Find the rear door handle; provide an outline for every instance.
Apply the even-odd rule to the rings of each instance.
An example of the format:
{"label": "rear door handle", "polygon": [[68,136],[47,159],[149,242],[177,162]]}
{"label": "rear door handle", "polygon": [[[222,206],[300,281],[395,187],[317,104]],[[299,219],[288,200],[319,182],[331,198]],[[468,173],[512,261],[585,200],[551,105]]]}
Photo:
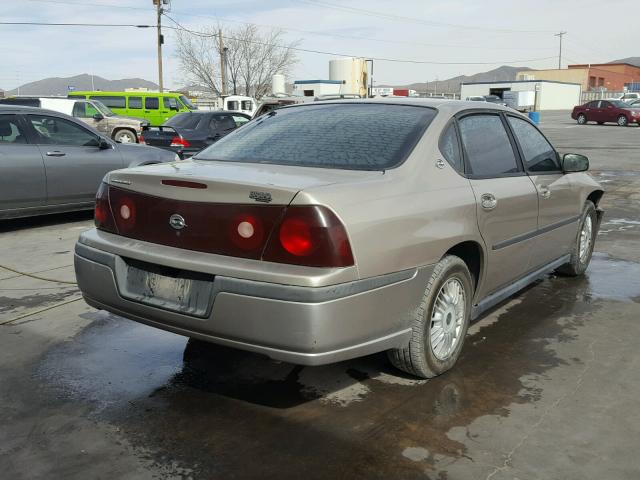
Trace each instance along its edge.
{"label": "rear door handle", "polygon": [[62,157],[66,155],[66,153],[59,151],[49,151],[45,153],[47,156],[56,157]]}
{"label": "rear door handle", "polygon": [[486,193],[481,195],[481,207],[485,210],[493,210],[497,205],[497,200],[495,196],[490,193]]}

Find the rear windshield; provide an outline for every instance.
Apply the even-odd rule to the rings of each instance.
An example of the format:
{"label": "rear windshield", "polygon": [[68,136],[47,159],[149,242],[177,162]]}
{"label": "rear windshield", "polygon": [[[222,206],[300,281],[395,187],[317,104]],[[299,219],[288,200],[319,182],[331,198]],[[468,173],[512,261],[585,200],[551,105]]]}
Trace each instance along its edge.
{"label": "rear windshield", "polygon": [[417,106],[378,104],[346,104],[342,103],[302,106],[274,110],[228,135],[197,155],[197,160],[210,160],[251,163],[262,163],[361,170],[382,170],[394,167],[406,158],[436,114],[436,109]]}
{"label": "rear windshield", "polygon": [[198,114],[184,113],[175,115],[165,122],[165,125],[186,129],[196,129],[200,121],[203,116]]}

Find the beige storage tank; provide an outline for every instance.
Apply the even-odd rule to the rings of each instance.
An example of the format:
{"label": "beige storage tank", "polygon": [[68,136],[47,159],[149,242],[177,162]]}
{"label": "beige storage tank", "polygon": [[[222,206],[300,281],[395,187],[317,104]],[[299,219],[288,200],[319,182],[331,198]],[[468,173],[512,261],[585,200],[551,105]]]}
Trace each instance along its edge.
{"label": "beige storage tank", "polygon": [[329,63],[329,74],[330,80],[339,80],[345,82],[341,91],[342,94],[355,94],[363,96],[367,96],[368,78],[366,60],[363,58],[355,58],[350,57],[332,60]]}

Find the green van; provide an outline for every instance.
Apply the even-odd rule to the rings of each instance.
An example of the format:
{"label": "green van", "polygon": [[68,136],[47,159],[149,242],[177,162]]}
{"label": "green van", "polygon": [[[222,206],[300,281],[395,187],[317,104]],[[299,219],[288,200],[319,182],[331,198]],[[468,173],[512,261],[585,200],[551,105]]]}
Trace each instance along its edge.
{"label": "green van", "polygon": [[197,109],[185,95],[178,93],[165,93],[141,91],[122,92],[100,91],[75,91],[67,93],[69,98],[82,98],[100,101],[118,115],[140,118],[148,120],[151,126],[160,126],[177,113],[190,111]]}

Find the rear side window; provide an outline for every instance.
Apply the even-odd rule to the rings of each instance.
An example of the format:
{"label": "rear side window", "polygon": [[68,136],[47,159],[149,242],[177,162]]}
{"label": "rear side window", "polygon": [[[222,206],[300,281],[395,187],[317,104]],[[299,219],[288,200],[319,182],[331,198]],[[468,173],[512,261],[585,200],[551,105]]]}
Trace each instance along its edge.
{"label": "rear side window", "polygon": [[469,173],[476,176],[493,177],[517,173],[519,169],[515,154],[506,131],[499,115],[491,114],[477,114],[462,118],[459,122],[459,127],[462,140],[468,159]]}
{"label": "rear side window", "polygon": [[158,97],[147,97],[143,100],[145,100],[145,109],[153,110],[157,110],[159,107],[159,101]]}
{"label": "rear side window", "polygon": [[142,97],[129,97],[128,102],[128,108],[133,109],[141,109],[142,107]]}
{"label": "rear side window", "polygon": [[97,100],[101,102],[105,105],[110,108],[126,108],[126,98],[123,96],[91,96],[90,98],[93,100]]}
{"label": "rear side window", "polygon": [[460,172],[463,172],[463,166],[458,137],[454,123],[451,123],[440,139],[439,147],[442,153],[445,158],[453,168]]}
{"label": "rear side window", "polygon": [[241,109],[249,111],[253,109],[253,102],[250,100],[245,100],[241,102]]}
{"label": "rear side window", "polygon": [[227,101],[227,110],[234,111],[236,111],[240,109],[240,102],[238,101]]}
{"label": "rear side window", "polygon": [[23,144],[27,143],[26,137],[20,127],[16,115],[0,115],[0,144]]}
{"label": "rear side window", "polygon": [[202,152],[196,158],[236,162],[262,163],[361,170],[382,170],[396,166],[406,158],[435,116],[436,111],[430,108],[414,106],[381,104],[342,104],[308,105],[275,110],[235,131]]}
{"label": "rear side window", "polygon": [[243,125],[249,121],[250,119],[243,116],[237,115],[233,115],[232,117],[238,127]]}
{"label": "rear side window", "polygon": [[524,163],[527,170],[533,172],[540,172],[559,171],[561,170],[555,150],[541,133],[534,127],[524,119],[509,116],[508,119],[513,131],[522,151]]}

